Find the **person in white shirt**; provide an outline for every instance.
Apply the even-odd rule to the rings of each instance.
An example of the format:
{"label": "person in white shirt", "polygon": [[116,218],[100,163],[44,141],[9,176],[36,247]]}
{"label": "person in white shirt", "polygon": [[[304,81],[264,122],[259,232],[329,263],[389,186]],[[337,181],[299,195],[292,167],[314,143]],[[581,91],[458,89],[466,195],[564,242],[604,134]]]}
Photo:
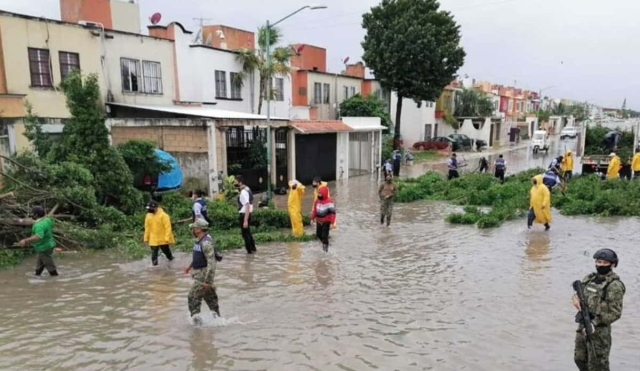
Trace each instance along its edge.
{"label": "person in white shirt", "polygon": [[212,222],[208,216],[207,208],[207,204],[205,198],[205,192],[201,190],[198,190],[193,193],[194,199],[194,203],[192,209],[193,219],[192,221],[194,222],[199,219],[205,220],[210,225],[212,225]]}
{"label": "person in white shirt", "polygon": [[245,245],[248,254],[253,254],[257,251],[254,238],[253,237],[250,228],[251,214],[253,211],[253,194],[249,188],[243,184],[243,177],[240,175],[236,175],[234,181],[234,186],[240,190],[237,200],[239,216],[239,221],[242,235]]}

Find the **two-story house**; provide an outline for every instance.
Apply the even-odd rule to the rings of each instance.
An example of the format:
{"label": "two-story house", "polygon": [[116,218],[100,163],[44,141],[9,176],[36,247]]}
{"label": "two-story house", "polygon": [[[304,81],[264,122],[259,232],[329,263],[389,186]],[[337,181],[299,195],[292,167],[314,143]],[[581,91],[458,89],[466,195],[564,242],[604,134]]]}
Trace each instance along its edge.
{"label": "two-story house", "polygon": [[[11,153],[29,148],[28,140],[23,136],[24,126],[22,119],[25,115],[25,105],[27,101],[33,108],[33,114],[46,120],[44,130],[53,134],[61,132],[64,120],[70,116],[64,95],[60,88],[60,83],[71,71],[78,70],[85,74],[95,73],[98,77],[102,103],[115,102],[134,104],[172,104],[174,97],[174,62],[172,41],[139,34],[139,4],[117,0],[61,0],[62,21],[34,17],[0,11],[0,115],[2,119],[2,132],[6,133]],[[95,4],[102,5],[100,12],[96,11]]]}

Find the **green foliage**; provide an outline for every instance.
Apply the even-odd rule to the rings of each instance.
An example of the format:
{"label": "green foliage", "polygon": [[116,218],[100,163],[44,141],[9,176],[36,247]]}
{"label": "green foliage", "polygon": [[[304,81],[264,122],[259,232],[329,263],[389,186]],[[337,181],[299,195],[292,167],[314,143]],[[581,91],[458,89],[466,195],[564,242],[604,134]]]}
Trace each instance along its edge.
{"label": "green foliage", "polygon": [[374,95],[369,95],[364,97],[359,94],[357,94],[343,101],[340,105],[340,115],[343,117],[380,117],[382,125],[388,128],[390,127],[391,121],[385,103],[380,99]]}
{"label": "green foliage", "polygon": [[387,159],[391,159],[393,151],[393,139],[392,135],[385,135],[383,138],[381,154],[381,163],[384,163]]}
{"label": "green foliage", "polygon": [[25,253],[29,253],[30,251],[26,249],[0,249],[0,267],[6,267],[13,266],[21,262],[24,257]]}
{"label": "green foliage", "polygon": [[116,206],[127,212],[132,212],[141,202],[141,195],[133,186],[133,176],[120,153],[109,144],[108,131],[105,125],[103,113],[99,106],[99,88],[97,75],[92,74],[84,78],[76,71],[67,76],[61,85],[67,99],[67,106],[72,116],[64,126],[61,143],[52,150],[52,157],[55,162],[74,162],[88,169],[94,176],[94,187],[98,198],[101,204]]}
{"label": "green foliage", "polygon": [[493,101],[483,93],[473,89],[464,89],[455,95],[455,116],[460,117],[491,117],[493,114]]}
{"label": "green foliage", "polygon": [[223,187],[222,194],[224,195],[225,199],[229,201],[234,200],[237,196],[239,192],[239,191],[234,185],[235,177],[233,176],[227,176],[223,181]]}
{"label": "green foliage", "polygon": [[[415,101],[436,101],[444,87],[454,79],[458,70],[464,63],[465,53],[460,44],[460,29],[449,12],[440,10],[440,6],[437,0],[383,0],[380,4],[371,8],[370,12],[363,15],[362,27],[367,31],[362,45],[364,50],[363,59],[385,89],[397,92],[399,103],[406,97]],[[398,137],[401,131],[401,105],[398,105],[394,134]]]}
{"label": "green foliage", "polygon": [[31,142],[36,153],[42,158],[46,158],[52,148],[53,142],[49,136],[42,131],[43,120],[34,114],[32,104],[28,101],[25,102],[26,115],[24,121],[25,130],[24,135]]}
{"label": "green foliage", "polygon": [[538,118],[538,123],[547,122],[550,120],[551,112],[547,110],[541,110],[541,109],[536,112],[537,119]]}
{"label": "green foliage", "polygon": [[249,154],[249,158],[252,168],[257,169],[263,169],[267,167],[266,146],[266,140],[259,136],[251,143]]}
{"label": "green foliage", "polygon": [[446,112],[443,118],[445,123],[451,126],[454,130],[458,130],[460,127],[460,123],[450,112]]}
{"label": "green foliage", "polygon": [[584,104],[578,104],[572,105],[569,109],[570,114],[574,116],[575,120],[578,122],[582,122],[586,121],[589,117],[589,109],[587,104],[586,103]]}
{"label": "green foliage", "polygon": [[[533,169],[506,178],[505,184],[501,185],[495,178],[488,174],[468,174],[449,182],[439,173],[431,172],[416,178],[397,181],[399,190],[396,196],[397,202],[411,202],[419,200],[444,200],[465,206],[463,212],[450,214],[445,218],[448,222],[456,224],[476,224],[478,228],[491,228],[499,226],[505,221],[524,216],[529,207],[529,194],[532,177],[543,172],[543,169]],[[602,181],[594,175],[574,177],[564,193],[554,191],[552,195],[552,206],[565,215],[632,216],[640,216],[640,182],[613,180]],[[481,211],[478,206],[492,207],[487,211]]]}
{"label": "green foliage", "polygon": [[[285,78],[290,71],[289,62],[293,52],[291,47],[280,47],[276,46],[280,41],[282,37],[280,30],[274,27],[267,28],[261,26],[258,30],[258,47],[254,49],[246,48],[242,48],[238,50],[237,59],[243,66],[243,71],[238,75],[236,83],[243,83],[248,79],[252,79],[256,70],[259,74],[259,95],[257,112],[260,114],[262,110],[262,105],[267,96],[266,94],[267,82],[271,82],[276,77],[280,77]],[[270,49],[270,53],[267,53],[267,40],[269,40]],[[272,89],[272,100],[276,92]]]}
{"label": "green foliage", "polygon": [[568,111],[566,106],[562,103],[560,103],[552,109],[552,114],[557,116],[561,116],[566,115]]}
{"label": "green foliage", "polygon": [[[585,155],[608,155],[611,151],[603,144],[603,140],[606,134],[613,130],[602,126],[588,126],[586,130],[585,145]],[[625,131],[617,127],[615,131],[622,133],[622,137],[620,138],[616,152],[623,162],[633,156],[634,146],[634,134],[630,131]]]}
{"label": "green foliage", "polygon": [[171,166],[169,163],[158,158],[155,152],[156,145],[152,142],[143,140],[131,140],[116,147],[118,151],[127,165],[134,178],[140,177],[145,174],[160,174],[171,170]]}

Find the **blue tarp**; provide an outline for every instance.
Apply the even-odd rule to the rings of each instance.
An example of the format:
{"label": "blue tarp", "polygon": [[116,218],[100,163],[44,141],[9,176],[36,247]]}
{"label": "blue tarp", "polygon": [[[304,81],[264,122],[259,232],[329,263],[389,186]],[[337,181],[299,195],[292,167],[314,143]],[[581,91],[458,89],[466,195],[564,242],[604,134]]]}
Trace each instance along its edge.
{"label": "blue tarp", "polygon": [[170,154],[162,150],[156,149],[155,151],[156,155],[159,159],[167,162],[171,165],[172,169],[170,171],[163,173],[158,176],[158,189],[161,190],[170,189],[174,189],[179,188],[182,184],[183,179],[183,175],[179,164],[175,158]]}

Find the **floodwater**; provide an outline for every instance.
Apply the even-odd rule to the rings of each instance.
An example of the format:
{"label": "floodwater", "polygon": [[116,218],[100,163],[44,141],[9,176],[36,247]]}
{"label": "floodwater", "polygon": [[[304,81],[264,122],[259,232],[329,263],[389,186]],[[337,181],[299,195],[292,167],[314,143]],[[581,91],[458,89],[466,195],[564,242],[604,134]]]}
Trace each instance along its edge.
{"label": "floodwater", "polygon": [[[32,277],[33,258],[15,269],[0,271],[0,370],[519,370],[573,370],[574,309],[571,304],[571,283],[594,270],[593,253],[601,247],[615,248],[621,260],[618,270],[628,290],[622,319],[613,325],[612,370],[637,370],[640,362],[639,303],[640,258],[635,242],[640,225],[637,219],[566,218],[555,212],[551,231],[526,230],[525,220],[510,222],[497,229],[479,230],[473,227],[447,225],[442,218],[456,207],[442,203],[422,202],[396,205],[391,229],[378,225],[376,186],[367,176],[332,185],[339,212],[338,229],[332,231],[330,253],[325,255],[317,242],[261,245],[256,256],[248,256],[240,250],[227,253],[215,276],[223,319],[212,319],[204,303],[205,325],[199,328],[190,325],[185,301],[191,280],[180,271],[190,258],[183,253],[170,265],[163,259],[159,267],[151,268],[148,259],[123,264],[108,252],[90,255],[66,254],[56,257],[62,274],[58,279]],[[508,153],[511,165],[528,159],[527,148]]]}

